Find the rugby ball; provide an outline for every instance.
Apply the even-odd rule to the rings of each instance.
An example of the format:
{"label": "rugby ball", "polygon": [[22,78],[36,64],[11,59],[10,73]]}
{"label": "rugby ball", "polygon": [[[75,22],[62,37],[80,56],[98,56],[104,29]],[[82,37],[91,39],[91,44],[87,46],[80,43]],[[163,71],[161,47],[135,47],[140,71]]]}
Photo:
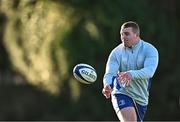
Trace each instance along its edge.
{"label": "rugby ball", "polygon": [[97,78],[97,74],[95,69],[91,66],[87,64],[81,63],[79,64],[77,64],[74,68],[73,70],[73,74],[76,79],[82,83],[86,84],[90,84],[95,82]]}

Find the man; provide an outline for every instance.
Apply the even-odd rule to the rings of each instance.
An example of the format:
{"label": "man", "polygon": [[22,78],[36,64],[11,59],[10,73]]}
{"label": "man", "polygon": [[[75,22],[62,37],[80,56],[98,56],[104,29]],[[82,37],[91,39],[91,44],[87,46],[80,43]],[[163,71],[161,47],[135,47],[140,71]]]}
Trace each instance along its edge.
{"label": "man", "polygon": [[109,99],[111,95],[112,104],[120,121],[142,121],[145,113],[147,109],[149,92],[150,87],[151,83],[151,79],[153,76],[158,65],[158,51],[154,46],[147,42],[143,41],[140,37],[140,30],[138,24],[132,21],[124,23],[121,27],[120,33],[121,37],[122,43],[112,50],[107,61],[105,74],[103,79],[103,83],[104,87],[102,91],[105,97]]}

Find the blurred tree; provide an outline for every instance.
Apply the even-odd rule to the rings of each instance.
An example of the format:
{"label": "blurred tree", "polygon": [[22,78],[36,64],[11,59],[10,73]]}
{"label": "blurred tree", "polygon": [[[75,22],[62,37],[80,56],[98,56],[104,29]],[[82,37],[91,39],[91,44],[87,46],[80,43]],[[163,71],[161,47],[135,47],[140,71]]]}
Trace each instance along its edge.
{"label": "blurred tree", "polygon": [[[151,91],[149,108],[144,120],[178,120],[180,114],[178,101],[180,96],[179,83],[179,55],[177,54],[179,45],[178,38],[180,14],[179,13],[179,1],[175,0],[170,1],[140,0],[116,0],[112,1],[94,0],[67,0],[0,0],[0,66],[2,73],[6,70],[14,72],[23,78],[23,82],[27,82],[26,85],[22,85],[22,89],[14,85],[12,89],[7,86],[3,89],[1,93],[7,89],[10,92],[6,95],[1,94],[4,101],[1,102],[2,106],[0,110],[0,119],[7,119],[10,115],[11,119],[22,120],[31,119],[40,120],[118,120],[109,101],[105,100],[101,93],[103,75],[107,58],[111,50],[120,43],[119,34],[120,25],[124,22],[130,20],[137,21],[142,29],[141,34],[144,40],[150,41],[158,48],[160,57],[160,63],[157,71],[154,77]],[[78,63],[87,63],[95,67],[98,74],[98,78],[97,82],[90,86],[83,85],[77,82],[72,75],[72,69]],[[11,76],[12,83],[22,79],[18,77]],[[30,84],[44,90],[44,92],[38,90],[30,85]],[[26,101],[27,97],[22,92],[28,93],[29,101]],[[9,95],[12,102],[5,104],[8,99]],[[48,92],[53,93],[56,97],[47,94]],[[7,79],[0,79],[2,83]],[[23,105],[17,104],[21,101]],[[13,98],[12,94],[18,97]],[[34,114],[35,110],[39,114]],[[13,106],[8,107],[9,103]],[[19,89],[23,90],[19,93]],[[46,111],[44,107],[48,107]],[[3,103],[5,107],[3,108]]]}
{"label": "blurred tree", "polygon": [[57,34],[61,37],[63,37],[63,34],[69,29],[70,23],[68,16],[72,13],[72,10],[67,10],[67,8],[65,12],[63,6],[57,5],[51,2],[23,0],[16,3],[18,1],[2,1],[2,9],[5,13],[7,17],[7,22],[6,31],[4,34],[4,43],[7,49],[15,70],[19,71],[23,75],[27,78],[27,80],[34,84],[44,87],[52,92],[58,92],[59,85],[63,80],[67,78],[67,73],[68,65],[66,61],[66,56],[64,50],[59,47],[61,46],[55,46],[63,39],[59,38],[57,39],[55,38]]}

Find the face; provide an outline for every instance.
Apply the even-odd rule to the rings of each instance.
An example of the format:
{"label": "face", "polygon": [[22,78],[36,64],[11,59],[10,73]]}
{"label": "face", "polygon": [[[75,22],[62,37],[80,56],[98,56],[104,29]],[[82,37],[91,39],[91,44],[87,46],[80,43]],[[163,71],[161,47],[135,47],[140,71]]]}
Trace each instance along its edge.
{"label": "face", "polygon": [[126,28],[121,29],[120,33],[122,42],[124,43],[124,46],[129,47],[136,43],[136,42],[138,38],[138,34],[133,32],[132,28],[130,27]]}

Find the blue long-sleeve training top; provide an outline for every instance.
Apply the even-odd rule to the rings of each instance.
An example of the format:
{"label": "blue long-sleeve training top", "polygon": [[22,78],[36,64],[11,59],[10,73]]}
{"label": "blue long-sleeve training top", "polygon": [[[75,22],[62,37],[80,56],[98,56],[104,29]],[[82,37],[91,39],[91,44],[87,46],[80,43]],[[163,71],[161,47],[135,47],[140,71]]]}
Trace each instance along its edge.
{"label": "blue long-sleeve training top", "polygon": [[[109,56],[106,66],[106,68],[103,80],[104,85],[108,84],[109,85],[113,86],[113,89],[112,94],[116,94],[121,93],[129,96],[133,98],[138,103],[141,105],[147,105],[148,103],[149,91],[151,83],[151,79],[153,76],[157,68],[158,64],[159,57],[158,56],[158,52],[156,48],[151,44],[142,40],[141,40],[136,44],[131,47],[132,48],[126,47],[125,47],[123,43],[122,43],[112,50],[112,51]],[[117,75],[118,72],[123,72],[125,71],[130,72],[133,78],[129,86],[125,87],[121,87],[121,84],[115,79],[114,79]]]}

